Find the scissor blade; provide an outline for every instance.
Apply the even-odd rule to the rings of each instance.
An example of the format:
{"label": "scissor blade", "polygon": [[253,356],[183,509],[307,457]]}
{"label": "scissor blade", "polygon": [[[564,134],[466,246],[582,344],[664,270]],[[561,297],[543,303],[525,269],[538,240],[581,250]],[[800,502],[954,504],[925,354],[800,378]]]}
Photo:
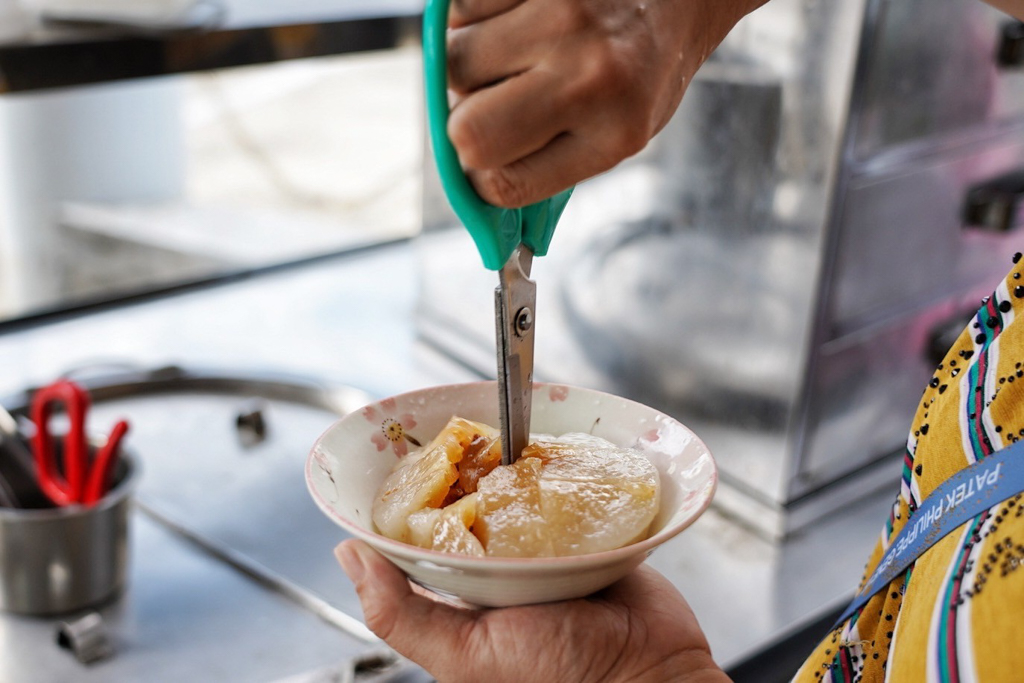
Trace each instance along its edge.
{"label": "scissor blade", "polygon": [[534,329],[536,298],[536,283],[529,279],[533,254],[528,248],[520,245],[500,272],[500,284],[495,293],[499,396],[499,412],[502,436],[502,463],[506,465],[514,463],[528,443],[532,402],[532,383],[534,352]]}

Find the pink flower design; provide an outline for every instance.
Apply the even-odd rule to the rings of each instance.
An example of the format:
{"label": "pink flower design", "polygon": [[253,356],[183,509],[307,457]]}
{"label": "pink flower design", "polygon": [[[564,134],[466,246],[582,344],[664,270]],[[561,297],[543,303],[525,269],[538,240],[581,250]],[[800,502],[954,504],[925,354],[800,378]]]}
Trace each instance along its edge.
{"label": "pink flower design", "polygon": [[561,402],[567,400],[569,393],[569,388],[564,386],[552,386],[549,390],[549,399],[553,402]]}
{"label": "pink flower design", "polygon": [[658,441],[660,438],[660,433],[658,429],[654,428],[643,434],[641,438],[644,440],[652,443]]}
{"label": "pink flower design", "polygon": [[333,483],[333,478],[330,465],[324,452],[318,449],[316,449],[313,454],[315,462],[322,472],[330,478]]}
{"label": "pink flower design", "polygon": [[407,430],[415,427],[417,423],[411,414],[407,413],[398,414],[396,403],[393,397],[380,402],[379,410],[373,406],[368,406],[363,409],[363,415],[370,422],[380,422],[380,430],[371,435],[371,441],[377,448],[378,452],[383,451],[390,446],[396,456],[402,457],[408,453],[408,441],[418,445],[420,444],[408,434]]}

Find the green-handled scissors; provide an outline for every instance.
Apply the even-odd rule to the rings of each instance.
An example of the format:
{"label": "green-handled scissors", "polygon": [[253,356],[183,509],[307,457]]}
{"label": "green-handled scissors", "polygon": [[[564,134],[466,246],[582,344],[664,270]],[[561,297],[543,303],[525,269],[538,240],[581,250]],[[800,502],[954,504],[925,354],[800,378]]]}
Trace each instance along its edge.
{"label": "green-handled scissors", "polygon": [[572,188],[527,207],[508,209],[488,204],[477,195],[465,175],[447,133],[449,113],[447,78],[446,36],[450,0],[428,0],[425,11],[423,37],[427,110],[431,142],[442,185],[453,209],[470,233],[487,268],[499,271],[500,284],[495,293],[495,312],[498,352],[499,401],[504,465],[514,462],[528,442],[531,409],[534,335],[536,312],[536,284],[529,279],[533,257],[546,254],[557,223],[572,192]]}

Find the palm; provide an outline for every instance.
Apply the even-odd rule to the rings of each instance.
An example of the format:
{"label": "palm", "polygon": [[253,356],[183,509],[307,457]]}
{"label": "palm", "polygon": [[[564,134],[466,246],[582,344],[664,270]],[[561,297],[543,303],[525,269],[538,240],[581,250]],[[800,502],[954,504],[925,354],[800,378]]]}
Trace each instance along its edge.
{"label": "palm", "polygon": [[615,585],[589,598],[550,604],[490,610],[466,610],[442,604],[412,592],[400,571],[360,542],[349,541],[340,557],[349,567],[345,554],[356,551],[365,568],[362,578],[356,581],[368,625],[395,649],[420,664],[441,681],[491,681],[554,680],[566,682],[604,680],[680,680],[685,673],[719,673],[712,662],[705,639],[690,608],[672,584],[650,567],[642,566]]}
{"label": "palm", "polygon": [[[646,652],[674,653],[707,646],[689,607],[665,579],[649,568],[642,567],[622,582],[590,598],[544,605],[478,612],[468,633],[465,647],[455,661],[474,660],[491,672],[493,681],[521,681],[523,672],[516,664],[509,668],[508,663],[532,662],[531,668],[547,680],[586,681],[610,678],[617,672],[656,667],[660,662],[643,662],[641,655]],[[458,679],[457,666],[450,677]],[[450,680],[448,675],[441,675],[441,680]]]}

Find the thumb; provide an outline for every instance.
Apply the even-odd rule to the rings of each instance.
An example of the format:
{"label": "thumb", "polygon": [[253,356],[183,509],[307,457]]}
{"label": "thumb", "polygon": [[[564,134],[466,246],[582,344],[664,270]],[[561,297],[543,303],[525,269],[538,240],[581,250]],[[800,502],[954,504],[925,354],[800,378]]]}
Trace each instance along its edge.
{"label": "thumb", "polygon": [[361,541],[351,539],[336,547],[335,554],[342,567],[355,586],[364,614],[366,625],[400,654],[421,665],[437,678],[444,679],[443,671],[450,661],[460,661],[455,654],[462,649],[475,622],[475,613],[441,604],[413,592],[404,574],[393,564]]}

